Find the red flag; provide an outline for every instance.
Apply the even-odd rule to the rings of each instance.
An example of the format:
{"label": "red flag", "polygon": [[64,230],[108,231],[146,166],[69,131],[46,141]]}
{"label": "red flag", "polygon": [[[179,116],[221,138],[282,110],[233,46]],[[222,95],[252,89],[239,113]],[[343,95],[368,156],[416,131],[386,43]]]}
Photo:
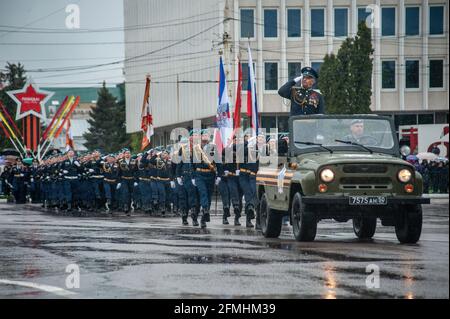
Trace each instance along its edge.
{"label": "red flag", "polygon": [[72,134],[71,125],[70,119],[67,119],[66,126],[66,148],[67,150],[71,149],[74,150],[74,145],[73,138]]}
{"label": "red flag", "polygon": [[238,60],[238,81],[237,86],[236,99],[233,122],[234,122],[234,129],[240,128],[241,124],[241,102],[242,82],[242,66],[240,60]]}
{"label": "red flag", "polygon": [[141,128],[143,132],[143,137],[141,145],[141,150],[145,149],[150,143],[150,137],[154,134],[153,125],[153,119],[150,110],[149,100],[150,84],[151,79],[148,75],[146,78],[146,83],[143,102],[141,116]]}

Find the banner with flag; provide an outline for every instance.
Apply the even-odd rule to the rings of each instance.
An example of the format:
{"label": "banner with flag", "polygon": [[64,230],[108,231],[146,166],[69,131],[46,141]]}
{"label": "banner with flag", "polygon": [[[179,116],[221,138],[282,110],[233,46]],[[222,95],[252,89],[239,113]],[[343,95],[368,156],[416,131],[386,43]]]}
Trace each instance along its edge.
{"label": "banner with flag", "polygon": [[248,48],[248,78],[247,101],[247,114],[251,121],[250,121],[252,129],[252,136],[254,137],[258,135],[259,131],[259,118],[257,101],[256,86],[255,74],[253,66],[252,58],[251,54],[250,45]]}
{"label": "banner with flag", "polygon": [[153,123],[153,119],[151,114],[149,101],[150,83],[150,78],[148,75],[146,78],[146,83],[143,102],[141,116],[141,128],[143,132],[143,138],[141,144],[141,150],[144,150],[150,143],[150,139],[154,134]]}
{"label": "banner with flag", "polygon": [[70,119],[67,119],[66,126],[65,131],[66,129],[66,150],[74,150],[74,145],[72,132]]}
{"label": "banner with flag", "polygon": [[219,87],[218,101],[218,105],[216,117],[216,122],[217,128],[214,140],[214,144],[215,143],[219,152],[221,152],[224,147],[226,147],[231,140],[231,138],[233,131],[233,124],[232,119],[230,113],[230,106],[225,72],[223,64],[222,57],[220,57]]}

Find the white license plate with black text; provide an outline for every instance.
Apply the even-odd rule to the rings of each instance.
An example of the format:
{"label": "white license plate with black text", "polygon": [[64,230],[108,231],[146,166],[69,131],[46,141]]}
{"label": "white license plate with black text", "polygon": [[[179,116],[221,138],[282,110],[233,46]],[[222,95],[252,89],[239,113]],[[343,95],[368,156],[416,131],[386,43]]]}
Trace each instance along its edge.
{"label": "white license plate with black text", "polygon": [[349,204],[352,205],[386,205],[387,203],[387,198],[384,196],[350,196],[349,199]]}

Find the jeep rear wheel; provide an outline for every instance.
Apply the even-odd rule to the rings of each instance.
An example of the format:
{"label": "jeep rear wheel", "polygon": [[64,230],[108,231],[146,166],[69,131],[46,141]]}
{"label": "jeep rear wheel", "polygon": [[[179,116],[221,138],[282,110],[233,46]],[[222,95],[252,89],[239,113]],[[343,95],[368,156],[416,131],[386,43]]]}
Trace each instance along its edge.
{"label": "jeep rear wheel", "polygon": [[377,218],[373,217],[360,217],[362,216],[353,218],[353,229],[356,236],[360,239],[371,239],[374,235],[376,231],[377,222]]}
{"label": "jeep rear wheel", "polygon": [[266,194],[263,194],[261,198],[259,207],[261,228],[264,237],[269,238],[276,238],[280,235],[282,227],[282,214],[276,212],[270,208],[268,202]]}
{"label": "jeep rear wheel", "polygon": [[419,239],[421,235],[423,214],[422,216],[422,208],[420,204],[418,205],[405,205],[399,209],[398,215],[396,217],[396,222],[395,229],[396,235],[400,243],[416,243]]}
{"label": "jeep rear wheel", "polygon": [[297,241],[314,241],[317,231],[317,220],[313,213],[307,211],[306,207],[302,202],[302,198],[300,193],[296,193],[293,199],[291,213],[291,218],[293,229],[294,236]]}

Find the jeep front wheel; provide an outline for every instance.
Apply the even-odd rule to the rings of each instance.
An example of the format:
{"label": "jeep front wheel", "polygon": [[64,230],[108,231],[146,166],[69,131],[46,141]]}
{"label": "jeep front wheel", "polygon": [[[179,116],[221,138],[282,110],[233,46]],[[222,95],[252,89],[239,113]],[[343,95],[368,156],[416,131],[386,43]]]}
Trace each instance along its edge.
{"label": "jeep front wheel", "polygon": [[294,236],[297,241],[314,241],[317,231],[317,220],[313,213],[307,211],[306,207],[302,202],[301,193],[296,193],[293,199],[291,213],[291,218]]}
{"label": "jeep front wheel", "polygon": [[268,202],[266,194],[263,194],[261,198],[259,208],[261,229],[264,237],[269,238],[276,238],[280,235],[282,227],[282,214],[276,212],[270,208]]}
{"label": "jeep front wheel", "polygon": [[361,216],[353,218],[353,229],[356,236],[360,239],[371,239],[374,235],[376,231],[377,222],[377,218],[373,217],[362,217]]}
{"label": "jeep front wheel", "polygon": [[396,216],[396,220],[395,229],[396,235],[400,243],[416,243],[419,239],[421,235],[422,227],[422,221],[423,217],[421,204],[417,205],[405,205],[399,209],[398,215]]}

